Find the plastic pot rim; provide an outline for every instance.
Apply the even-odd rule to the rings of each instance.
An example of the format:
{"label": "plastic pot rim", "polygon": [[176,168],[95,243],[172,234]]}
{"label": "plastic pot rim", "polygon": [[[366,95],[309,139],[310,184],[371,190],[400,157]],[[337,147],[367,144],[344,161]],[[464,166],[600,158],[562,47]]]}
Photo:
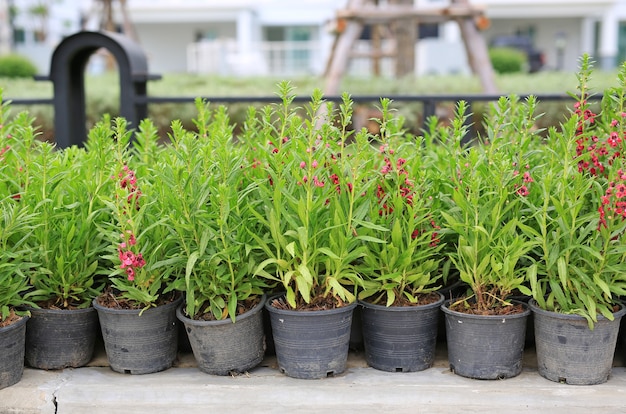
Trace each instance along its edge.
{"label": "plastic pot rim", "polygon": [[0,327],[0,333],[7,332],[13,329],[16,329],[20,327],[27,322],[30,318],[28,315],[25,315],[20,317],[20,319],[7,326],[3,327]]}
{"label": "plastic pot rim", "polygon": [[170,302],[162,305],[156,306],[152,306],[145,310],[141,309],[120,309],[103,306],[97,303],[97,298],[94,298],[92,302],[93,307],[97,310],[101,310],[109,313],[120,314],[135,314],[139,315],[143,310],[143,313],[149,312],[155,308],[164,309],[168,307],[177,307],[181,303],[183,299],[180,294],[177,298]]}
{"label": "plastic pot rim", "polygon": [[[586,320],[583,316],[575,314],[571,314],[554,311],[545,310],[538,305],[535,300],[531,298],[528,303],[529,308],[535,313],[542,315],[548,316],[555,317],[566,320]],[[621,318],[626,312],[626,306],[620,302],[615,303],[620,306],[620,310],[613,313],[615,319]],[[602,315],[598,312],[597,317],[598,322],[602,321],[613,322]]]}
{"label": "plastic pot rim", "polygon": [[368,302],[363,300],[359,300],[358,304],[364,308],[368,308],[374,310],[394,312],[405,312],[418,309],[424,310],[441,306],[445,299],[445,297],[439,292],[431,292],[439,295],[439,299],[435,302],[424,305],[410,306],[389,306],[374,304]]}
{"label": "plastic pot rim", "polygon": [[494,320],[509,319],[524,318],[530,315],[531,311],[528,304],[524,302],[515,300],[508,300],[511,302],[516,304],[523,305],[524,311],[519,313],[502,315],[479,315],[455,311],[450,309],[448,307],[451,302],[457,300],[451,300],[447,299],[441,306],[441,309],[444,313],[455,316],[462,317],[469,319],[486,320]]}
{"label": "plastic pot rim", "polygon": [[347,305],[338,308],[312,311],[310,310],[290,310],[280,309],[275,307],[271,304],[274,299],[284,296],[284,293],[279,293],[281,294],[274,295],[268,298],[264,306],[268,311],[274,313],[278,314],[293,315],[297,315],[303,317],[315,317],[321,314],[325,315],[329,315],[337,313],[341,313],[350,310],[354,309],[358,303],[356,300]]}
{"label": "plastic pot rim", "polygon": [[176,314],[177,318],[182,322],[188,325],[197,326],[211,326],[230,325],[249,318],[255,315],[263,309],[267,300],[266,294],[263,294],[260,301],[254,307],[242,314],[237,316],[234,322],[229,318],[221,320],[197,320],[187,317],[182,311],[186,303],[182,303],[177,307]]}

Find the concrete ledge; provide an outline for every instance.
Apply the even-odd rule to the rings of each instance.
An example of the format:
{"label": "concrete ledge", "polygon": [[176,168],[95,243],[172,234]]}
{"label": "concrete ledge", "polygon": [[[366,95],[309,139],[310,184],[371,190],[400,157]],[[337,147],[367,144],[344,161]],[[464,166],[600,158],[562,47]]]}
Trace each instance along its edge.
{"label": "concrete ledge", "polygon": [[575,386],[555,383],[542,378],[537,372],[533,348],[525,352],[525,369],[520,376],[508,380],[484,381],[463,378],[449,371],[444,344],[439,347],[435,364],[431,369],[415,373],[387,373],[367,367],[361,353],[350,352],[347,372],[336,377],[319,380],[299,380],[287,377],[277,370],[275,357],[269,355],[260,366],[243,375],[223,377],[205,374],[196,369],[192,354],[181,353],[175,367],[159,373],[133,376],[113,372],[106,365],[106,357],[100,348],[89,367],[50,371],[26,368],[22,379],[18,384],[0,391],[0,413],[69,413],[109,414],[120,411],[155,414],[179,412],[190,413],[223,412],[270,413],[274,412],[323,413],[378,413],[386,411],[397,413],[487,413],[508,410],[515,412],[585,413],[624,413],[626,409],[626,370],[618,357],[611,377],[607,383],[593,386]]}

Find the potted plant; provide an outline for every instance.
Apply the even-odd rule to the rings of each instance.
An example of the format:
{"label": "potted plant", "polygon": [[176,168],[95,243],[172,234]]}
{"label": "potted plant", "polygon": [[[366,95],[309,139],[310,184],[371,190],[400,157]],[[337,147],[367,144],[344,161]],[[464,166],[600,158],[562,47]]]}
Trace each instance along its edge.
{"label": "potted plant", "polygon": [[578,74],[579,90],[574,110],[560,131],[552,131],[549,137],[550,143],[538,188],[541,193],[540,202],[531,205],[534,225],[526,229],[528,234],[536,240],[535,260],[530,269],[533,300],[529,303],[534,314],[536,344],[539,373],[549,380],[571,384],[595,384],[605,382],[610,374],[620,321],[626,311],[620,300],[626,292],[625,234],[626,225],[624,209],[626,201],[626,163],[623,158],[624,150],[624,104],[626,96],[626,67],[622,67],[619,77],[620,86],[606,91],[602,100],[600,115],[593,112],[591,105],[592,96],[588,88],[592,67],[588,56],[583,56]]}
{"label": "potted plant", "polygon": [[33,247],[28,253],[29,261],[39,263],[28,271],[30,288],[27,297],[34,303],[29,309],[31,316],[26,335],[26,362],[32,367],[44,369],[54,369],[83,366],[91,360],[98,332],[96,311],[91,307],[91,302],[101,291],[102,281],[98,279],[104,268],[102,257],[104,252],[105,242],[98,225],[109,220],[109,216],[99,198],[107,186],[108,177],[101,167],[105,161],[102,154],[71,147],[63,151],[56,151],[53,145],[36,139],[36,133],[31,120],[14,131],[20,136],[20,148],[14,160],[18,172],[20,202],[38,224],[29,235],[29,242]]}
{"label": "potted plant", "polygon": [[[367,222],[363,224],[364,243],[366,251],[357,268],[363,279],[363,288],[359,294],[363,331],[365,358],[369,365],[377,369],[394,372],[409,372],[423,370],[430,367],[434,362],[438,323],[439,309],[444,299],[442,294],[435,292],[440,286],[442,260],[440,240],[440,228],[436,221],[436,214],[432,209],[434,192],[426,164],[430,149],[425,147],[424,142],[411,140],[401,132],[401,118],[390,119],[389,100],[383,99],[380,147],[377,155],[370,156],[374,161],[368,172],[375,184],[369,187],[366,196],[370,202]],[[358,152],[372,150],[368,148],[357,148]],[[400,143],[391,142],[391,136]]]}
{"label": "potted plant", "polygon": [[531,97],[524,105],[514,98],[502,98],[493,108],[493,113],[486,121],[487,132],[480,145],[461,147],[460,138],[464,136],[464,102],[459,103],[457,116],[451,130],[453,139],[443,143],[449,145],[450,207],[442,212],[447,227],[456,234],[456,249],[450,257],[461,278],[469,287],[467,295],[444,302],[442,306],[446,319],[446,332],[449,364],[454,373],[467,377],[483,379],[509,378],[521,373],[526,329],[526,320],[530,312],[525,304],[509,300],[514,292],[531,293],[526,286],[526,265],[533,242],[520,229],[524,227],[523,215],[524,199],[533,196],[533,176],[529,158],[532,153],[534,134],[530,129],[535,102]]}
{"label": "potted plant", "polygon": [[[278,365],[282,372],[295,378],[321,378],[341,373],[346,368],[352,314],[356,304],[354,287],[360,283],[354,265],[364,252],[359,230],[368,209],[361,204],[366,200],[359,195],[364,191],[363,164],[368,154],[360,154],[347,148],[347,129],[351,114],[351,103],[346,95],[339,111],[339,127],[335,127],[321,112],[331,116],[334,112],[331,105],[324,106],[320,90],[315,91],[304,118],[291,105],[293,98],[289,84],[283,82],[279,86],[282,103],[278,108],[267,107],[259,117],[249,117],[243,135],[244,141],[251,149],[250,162],[258,188],[259,203],[254,213],[263,230],[259,233],[250,232],[250,236],[266,258],[258,266],[255,273],[274,282],[284,293],[269,299],[266,308],[269,312]],[[366,139],[365,133],[354,139]]]}
{"label": "potted plant", "polygon": [[257,220],[252,213],[254,185],[246,176],[245,163],[245,146],[233,142],[233,128],[223,106],[213,113],[206,102],[197,99],[198,116],[195,122],[198,132],[188,132],[177,121],[172,124],[171,145],[156,164],[154,179],[160,184],[157,198],[164,213],[164,224],[173,243],[171,268],[179,278],[179,289],[183,290],[185,301],[177,310],[177,317],[183,323],[199,369],[206,373],[222,375],[247,371],[260,363],[264,357],[265,347],[263,324],[263,313],[265,280],[254,275],[258,260],[258,253],[250,242],[249,231],[255,232]]}
{"label": "potted plant", "polygon": [[3,213],[0,220],[3,230],[0,241],[0,389],[5,388],[19,382],[23,374],[24,364],[26,326],[29,317],[28,312],[22,310],[24,305],[32,304],[23,297],[28,289],[27,273],[31,266],[35,265],[24,260],[30,248],[26,243],[28,233],[31,229],[32,217],[10,196],[3,194],[0,199],[0,204]]}
{"label": "potted plant", "polygon": [[29,237],[36,224],[35,218],[20,201],[20,188],[16,179],[16,152],[20,147],[22,141],[14,135],[16,125],[21,124],[26,119],[10,120],[8,115],[9,107],[7,103],[2,101],[2,92],[0,88],[0,212],[0,226],[2,230],[0,234],[0,390],[21,381],[24,368],[25,339],[26,325],[29,318],[28,312],[22,308],[30,303],[24,296],[28,289],[28,271],[37,264],[27,261],[32,247],[29,243]]}
{"label": "potted plant", "polygon": [[171,367],[177,355],[178,327],[175,311],[183,299],[175,290],[173,271],[169,265],[174,260],[168,230],[164,223],[163,215],[155,198],[157,194],[154,183],[146,176],[138,177],[135,171],[148,171],[157,138],[155,130],[148,122],[142,122],[135,136],[136,146],[129,148],[131,132],[127,130],[125,119],[117,118],[113,123],[106,117],[98,126],[109,139],[110,147],[101,146],[110,159],[108,174],[114,185],[111,193],[104,200],[113,218],[111,222],[103,226],[102,230],[109,242],[108,253],[105,257],[110,263],[107,285],[103,293],[93,300],[100,322],[106,353],[112,370],[123,373],[142,374],[160,371]]}

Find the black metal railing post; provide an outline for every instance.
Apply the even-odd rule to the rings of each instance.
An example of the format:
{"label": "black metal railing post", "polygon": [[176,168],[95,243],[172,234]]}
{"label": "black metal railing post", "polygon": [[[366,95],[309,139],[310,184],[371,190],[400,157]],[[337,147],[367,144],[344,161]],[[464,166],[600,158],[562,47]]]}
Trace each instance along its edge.
{"label": "black metal railing post", "polygon": [[63,148],[73,145],[82,146],[86,137],[85,69],[89,59],[94,52],[101,48],[107,49],[117,61],[120,78],[120,116],[124,117],[130,124],[136,127],[141,119],[147,117],[147,105],[145,101],[147,94],[147,81],[160,78],[157,75],[148,75],[147,59],[141,47],[126,36],[111,32],[91,32],[83,31],[65,38],[53,52],[49,76],[35,78],[39,80],[48,80],[54,83],[54,115],[55,141],[58,147]]}

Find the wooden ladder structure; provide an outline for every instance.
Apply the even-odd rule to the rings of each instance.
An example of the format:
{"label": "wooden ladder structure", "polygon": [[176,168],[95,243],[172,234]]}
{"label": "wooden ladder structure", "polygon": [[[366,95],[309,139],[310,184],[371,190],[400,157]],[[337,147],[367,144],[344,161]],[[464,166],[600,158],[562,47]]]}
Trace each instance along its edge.
{"label": "wooden ladder structure", "polygon": [[[393,22],[401,20],[410,24],[418,22],[435,23],[450,21],[456,21],[459,25],[469,63],[473,73],[479,77],[484,94],[497,94],[494,72],[488,54],[487,46],[478,29],[477,24],[483,24],[486,20],[483,9],[469,4],[468,0],[453,0],[449,7],[441,8],[432,8],[422,9],[411,6],[392,5],[380,6],[373,5],[366,0],[349,0],[346,8],[337,12],[337,32],[325,72],[326,83],[324,91],[325,96],[338,95],[341,79],[347,68],[351,57],[354,57],[353,46],[360,36],[365,25],[388,25]],[[376,60],[391,54],[379,51],[377,43],[375,49],[367,56]]]}

